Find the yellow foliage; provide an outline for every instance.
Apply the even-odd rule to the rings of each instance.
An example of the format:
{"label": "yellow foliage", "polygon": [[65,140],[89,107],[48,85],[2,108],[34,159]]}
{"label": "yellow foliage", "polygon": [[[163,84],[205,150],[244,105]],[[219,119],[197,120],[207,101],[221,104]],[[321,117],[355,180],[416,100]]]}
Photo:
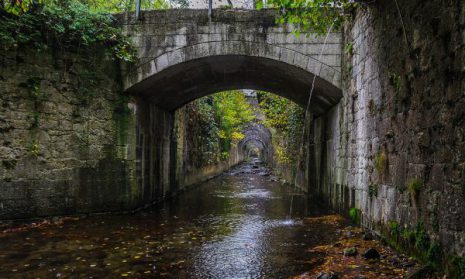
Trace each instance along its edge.
{"label": "yellow foliage", "polygon": [[233,143],[237,143],[241,141],[241,140],[245,138],[245,135],[242,133],[235,131],[231,133],[231,139]]}

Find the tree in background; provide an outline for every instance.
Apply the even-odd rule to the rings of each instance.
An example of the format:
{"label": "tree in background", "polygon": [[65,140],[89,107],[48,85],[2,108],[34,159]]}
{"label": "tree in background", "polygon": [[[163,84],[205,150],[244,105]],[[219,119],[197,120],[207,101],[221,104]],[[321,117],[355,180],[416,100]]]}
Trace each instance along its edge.
{"label": "tree in background", "polygon": [[[187,105],[188,125],[188,129],[191,139],[188,146],[189,154],[188,163],[197,167],[218,163],[216,162],[227,159],[232,146],[240,142],[244,137],[243,130],[249,123],[255,119],[255,114],[252,106],[241,91],[226,91],[197,99]],[[194,161],[189,161],[191,157]]]}
{"label": "tree in background", "polygon": [[231,147],[231,144],[236,144],[244,138],[244,134],[242,132],[245,126],[255,119],[255,116],[252,105],[248,102],[242,91],[228,91],[227,92],[223,92],[213,95],[213,105],[219,129],[218,135],[221,141],[222,151],[222,157],[226,156]]}
{"label": "tree in background", "polygon": [[[327,33],[330,28],[336,30],[340,28],[342,24],[351,14],[349,11],[357,4],[353,1],[349,0],[266,0],[268,7],[276,8],[280,10],[281,12],[277,22],[281,24],[290,23],[296,27],[293,32],[298,36],[302,33],[323,35]],[[258,0],[257,5],[259,9],[263,7],[263,2]]]}
{"label": "tree in background", "polygon": [[304,118],[304,110],[297,104],[287,99],[271,93],[258,91],[257,96],[259,103],[259,108],[266,117],[263,123],[266,127],[270,129],[272,133],[273,143],[277,158],[277,162],[286,164],[291,163],[295,163],[298,158],[302,137]]}

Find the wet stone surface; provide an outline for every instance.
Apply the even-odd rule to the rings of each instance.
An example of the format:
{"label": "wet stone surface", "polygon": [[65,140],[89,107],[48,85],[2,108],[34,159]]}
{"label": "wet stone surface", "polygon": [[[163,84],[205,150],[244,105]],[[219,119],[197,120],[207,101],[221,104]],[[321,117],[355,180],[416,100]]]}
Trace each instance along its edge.
{"label": "wet stone surface", "polygon": [[[115,215],[95,216],[77,220],[54,221],[40,224],[34,228],[5,230],[0,236],[0,278],[286,278],[300,275],[307,278],[335,266],[328,265],[328,257],[334,257],[329,250],[343,259],[343,250],[348,246],[358,245],[351,242],[338,244],[345,232],[347,221],[310,201],[302,193],[294,192],[292,187],[279,183],[266,167],[257,160],[241,165],[220,176],[157,207],[131,215]],[[351,267],[350,271],[377,270],[376,266],[364,270],[363,259],[352,257],[351,261],[359,261]],[[363,232],[358,239],[362,240]]]}

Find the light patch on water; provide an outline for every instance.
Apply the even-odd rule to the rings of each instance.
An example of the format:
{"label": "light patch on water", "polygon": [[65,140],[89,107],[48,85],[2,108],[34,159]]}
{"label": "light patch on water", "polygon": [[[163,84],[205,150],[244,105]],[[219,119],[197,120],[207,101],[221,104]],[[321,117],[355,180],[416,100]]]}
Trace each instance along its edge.
{"label": "light patch on water", "polygon": [[275,227],[281,227],[294,226],[303,225],[303,224],[302,220],[298,219],[295,219],[287,218],[286,219],[278,220],[270,220],[270,226]]}

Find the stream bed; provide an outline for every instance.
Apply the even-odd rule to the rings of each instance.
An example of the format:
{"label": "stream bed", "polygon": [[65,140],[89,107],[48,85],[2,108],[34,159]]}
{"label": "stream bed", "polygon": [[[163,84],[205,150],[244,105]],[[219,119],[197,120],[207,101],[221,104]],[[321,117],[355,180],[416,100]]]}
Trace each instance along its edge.
{"label": "stream bed", "polygon": [[[101,215],[55,223],[25,230],[4,232],[0,234],[0,278],[281,278],[314,276],[328,268],[329,251],[347,234],[348,221],[309,199],[292,187],[279,182],[259,160],[244,163],[217,177],[191,189],[164,203],[134,214],[120,215]],[[401,267],[396,271],[392,268],[381,269],[378,264],[368,263],[363,267],[359,262],[343,273],[364,273],[369,275],[373,272],[386,275],[377,278],[399,278],[406,273],[406,269]],[[339,255],[344,247],[339,247],[336,254],[347,260],[345,256]],[[348,232],[355,237],[358,232]]]}

